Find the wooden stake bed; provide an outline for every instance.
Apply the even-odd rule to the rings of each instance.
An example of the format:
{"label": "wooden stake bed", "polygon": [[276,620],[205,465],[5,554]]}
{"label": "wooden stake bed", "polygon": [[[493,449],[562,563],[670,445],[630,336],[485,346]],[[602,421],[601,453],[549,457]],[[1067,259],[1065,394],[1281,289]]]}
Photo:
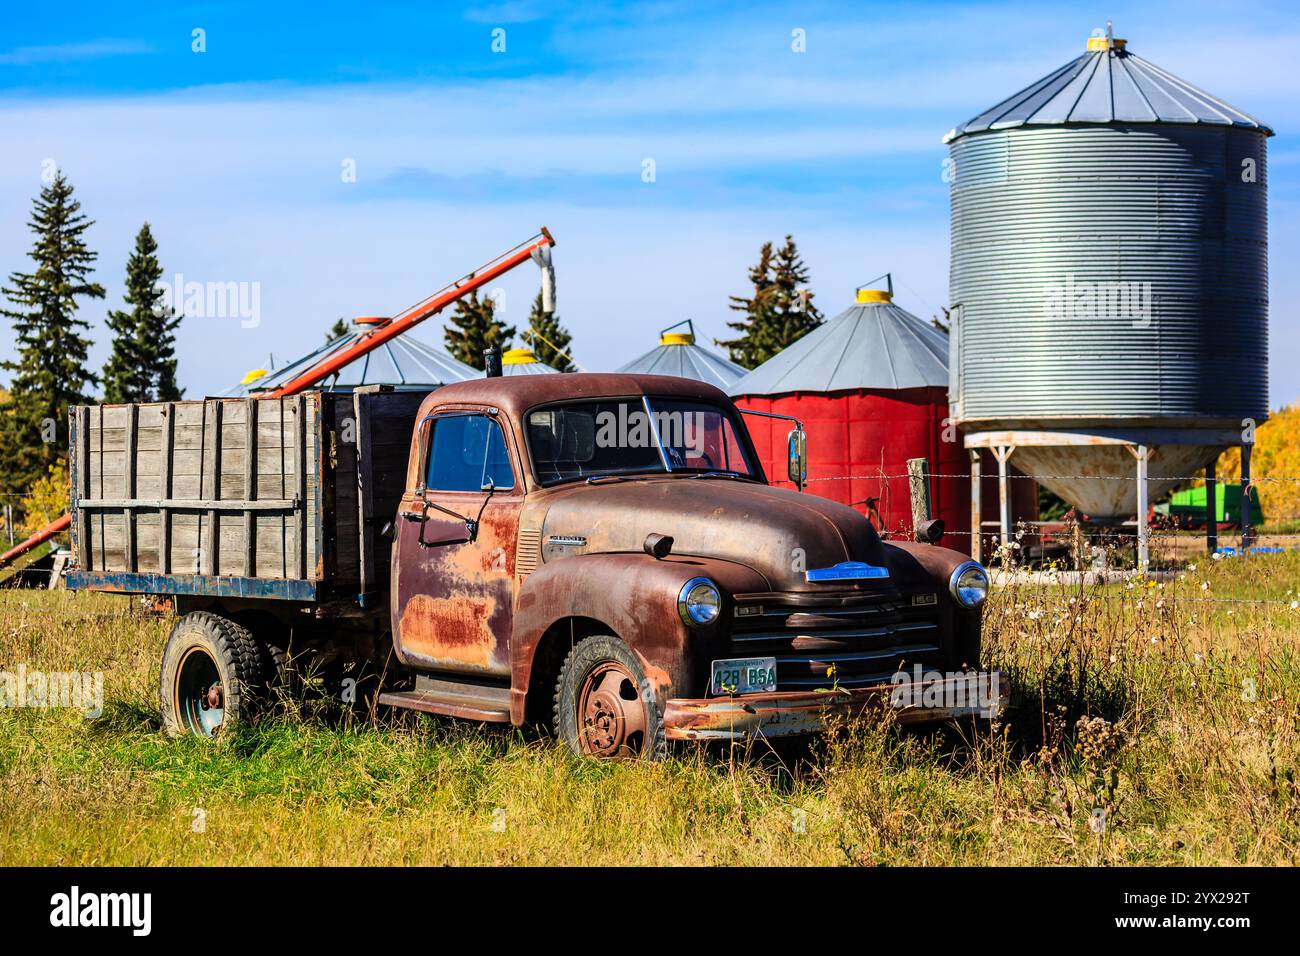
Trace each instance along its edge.
{"label": "wooden stake bed", "polygon": [[308,392],[280,398],[215,399],[132,405],[79,406],[71,409],[72,552],[69,587],[124,592],[266,598],[311,602],[347,596],[362,602],[387,590],[389,541],[378,532],[394,516],[404,483],[412,426],[425,391],[395,391],[383,385],[351,392]]}

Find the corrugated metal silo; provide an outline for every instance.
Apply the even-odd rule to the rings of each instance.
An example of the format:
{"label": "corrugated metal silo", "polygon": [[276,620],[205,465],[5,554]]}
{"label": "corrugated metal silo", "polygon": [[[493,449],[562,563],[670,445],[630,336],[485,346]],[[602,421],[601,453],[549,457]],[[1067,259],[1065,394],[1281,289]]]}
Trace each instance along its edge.
{"label": "corrugated metal silo", "polygon": [[[429,390],[454,382],[480,377],[482,373],[440,349],[417,340],[410,333],[393,339],[379,348],[352,361],[317,386],[323,390],[348,391],[367,385],[386,384],[400,390]],[[282,386],[328,357],[353,346],[374,329],[387,323],[387,317],[364,316],[355,318],[350,329],[343,335],[291,362],[274,370],[254,370],[226,394],[242,396],[270,391]]]}
{"label": "corrugated metal silo", "polygon": [[956,319],[950,358],[952,410],[969,446],[1007,449],[1017,466],[1095,519],[1135,514],[1139,496],[1134,476],[1134,453],[1147,455],[1152,497],[1209,463],[1223,447],[1240,441],[1244,418],[1262,422],[1267,414],[1267,125],[1129,52],[1123,39],[1092,38],[1084,55],[948,133],[952,203],[950,284]]}
{"label": "corrugated metal silo", "polygon": [[[696,344],[692,321],[688,319],[661,331],[659,346],[618,369],[619,372],[668,375],[702,381],[725,390],[747,373],[745,368]],[[686,332],[672,331],[684,325],[688,327]]]}

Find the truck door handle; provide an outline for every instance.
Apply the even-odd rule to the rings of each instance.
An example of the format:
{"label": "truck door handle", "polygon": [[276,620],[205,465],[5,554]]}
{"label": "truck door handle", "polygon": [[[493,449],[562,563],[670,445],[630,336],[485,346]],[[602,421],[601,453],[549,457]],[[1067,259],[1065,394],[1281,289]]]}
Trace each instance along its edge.
{"label": "truck door handle", "polygon": [[423,515],[419,512],[403,511],[399,511],[399,515],[400,517],[409,521],[419,521],[423,520]]}

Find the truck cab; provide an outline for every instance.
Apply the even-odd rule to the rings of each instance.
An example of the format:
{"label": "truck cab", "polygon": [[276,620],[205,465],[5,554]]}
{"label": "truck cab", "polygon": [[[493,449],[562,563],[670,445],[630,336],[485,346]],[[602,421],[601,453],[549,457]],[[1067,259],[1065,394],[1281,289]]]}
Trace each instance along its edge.
{"label": "truck cab", "polygon": [[549,723],[573,751],[598,757],[652,755],[672,740],[786,736],[816,732],[835,716],[891,704],[901,720],[942,720],[963,714],[992,715],[1000,705],[996,675],[978,673],[980,610],[989,582],[983,569],[956,551],[930,544],[883,540],[866,518],[848,506],[767,482],[738,409],[714,386],[679,378],[618,374],[564,374],[481,379],[438,388],[419,407],[391,554],[390,595],[392,652],[414,676],[413,687],[381,696],[382,703],[480,720]]}

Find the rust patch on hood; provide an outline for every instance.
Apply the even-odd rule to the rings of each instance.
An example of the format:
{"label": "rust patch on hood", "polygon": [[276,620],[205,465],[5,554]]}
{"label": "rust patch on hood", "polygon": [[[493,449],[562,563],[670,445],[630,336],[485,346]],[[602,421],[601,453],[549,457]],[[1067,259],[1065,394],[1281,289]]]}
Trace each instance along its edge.
{"label": "rust patch on hood", "polygon": [[490,596],[474,597],[436,598],[418,593],[407,602],[401,617],[401,634],[404,652],[431,664],[458,664],[484,670],[490,668],[494,642],[488,623],[496,608],[496,600]]}

